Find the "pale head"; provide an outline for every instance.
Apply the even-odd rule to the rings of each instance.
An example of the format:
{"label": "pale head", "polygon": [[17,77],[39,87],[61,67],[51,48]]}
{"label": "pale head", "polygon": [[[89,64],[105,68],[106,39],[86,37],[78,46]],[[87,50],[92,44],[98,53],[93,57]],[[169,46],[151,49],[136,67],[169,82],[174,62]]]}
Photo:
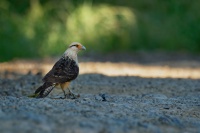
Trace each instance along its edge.
{"label": "pale head", "polygon": [[74,60],[74,62],[75,60],[78,66],[78,62],[77,53],[82,50],[86,50],[86,49],[82,44],[77,42],[72,42],[74,43],[71,43],[66,51],[65,50],[64,57],[68,57]]}
{"label": "pale head", "polygon": [[81,50],[86,50],[86,49],[81,43],[77,42],[74,42],[70,44],[68,48],[69,49],[77,53]]}

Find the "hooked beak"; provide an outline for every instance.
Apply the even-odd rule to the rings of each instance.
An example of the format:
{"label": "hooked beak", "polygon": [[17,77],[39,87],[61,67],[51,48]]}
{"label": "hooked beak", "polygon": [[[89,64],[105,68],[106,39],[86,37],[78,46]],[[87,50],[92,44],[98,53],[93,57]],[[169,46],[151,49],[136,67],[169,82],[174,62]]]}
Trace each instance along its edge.
{"label": "hooked beak", "polygon": [[86,50],[86,49],[83,45],[81,49],[82,50]]}

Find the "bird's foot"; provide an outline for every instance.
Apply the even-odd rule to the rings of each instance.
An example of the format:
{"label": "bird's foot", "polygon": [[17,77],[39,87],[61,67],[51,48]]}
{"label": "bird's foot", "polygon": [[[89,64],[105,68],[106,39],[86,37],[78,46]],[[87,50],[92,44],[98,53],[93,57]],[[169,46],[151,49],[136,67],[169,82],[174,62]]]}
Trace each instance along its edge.
{"label": "bird's foot", "polygon": [[67,97],[65,93],[63,97],[51,97],[51,99],[66,99]]}
{"label": "bird's foot", "polygon": [[65,91],[63,91],[64,95],[63,97],[51,98],[54,99],[67,99],[65,98],[70,99],[76,99],[80,97],[80,94],[74,94],[70,89],[68,94],[65,93]]}
{"label": "bird's foot", "polygon": [[80,97],[80,94],[75,94],[71,92],[65,96],[70,99],[76,99]]}
{"label": "bird's foot", "polygon": [[62,97],[51,97],[51,99],[66,99],[66,96]]}
{"label": "bird's foot", "polygon": [[65,94],[64,97],[60,97],[60,99],[66,99],[67,97]]}
{"label": "bird's foot", "polygon": [[70,99],[76,99],[80,97],[80,94],[68,93],[70,94],[66,94],[62,97],[50,98],[53,99],[67,99],[65,98]]}

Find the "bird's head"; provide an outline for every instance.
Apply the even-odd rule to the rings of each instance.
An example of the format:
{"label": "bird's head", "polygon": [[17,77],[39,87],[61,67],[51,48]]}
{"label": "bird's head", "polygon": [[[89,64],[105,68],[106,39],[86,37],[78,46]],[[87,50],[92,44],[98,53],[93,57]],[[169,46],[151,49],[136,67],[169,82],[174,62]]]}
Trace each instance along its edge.
{"label": "bird's head", "polygon": [[77,53],[81,50],[86,50],[86,48],[80,43],[78,42],[74,42],[70,44],[68,48],[68,49],[73,51]]}
{"label": "bird's head", "polygon": [[72,42],[74,43],[71,43],[66,51],[65,50],[64,56],[66,57],[67,56],[76,61],[78,65],[77,54],[78,52],[82,50],[86,50],[86,49],[82,44],[77,42]]}

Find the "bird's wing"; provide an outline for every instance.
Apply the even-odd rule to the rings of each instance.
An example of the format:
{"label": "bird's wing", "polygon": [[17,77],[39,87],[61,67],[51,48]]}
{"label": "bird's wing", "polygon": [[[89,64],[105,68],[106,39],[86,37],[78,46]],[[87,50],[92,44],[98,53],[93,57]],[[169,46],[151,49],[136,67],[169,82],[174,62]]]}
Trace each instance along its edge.
{"label": "bird's wing", "polygon": [[44,82],[59,83],[69,82],[69,81],[73,80],[77,77],[79,72],[79,68],[75,61],[71,59],[68,57],[62,57],[61,59],[57,61],[51,70],[47,73],[43,79]]}

